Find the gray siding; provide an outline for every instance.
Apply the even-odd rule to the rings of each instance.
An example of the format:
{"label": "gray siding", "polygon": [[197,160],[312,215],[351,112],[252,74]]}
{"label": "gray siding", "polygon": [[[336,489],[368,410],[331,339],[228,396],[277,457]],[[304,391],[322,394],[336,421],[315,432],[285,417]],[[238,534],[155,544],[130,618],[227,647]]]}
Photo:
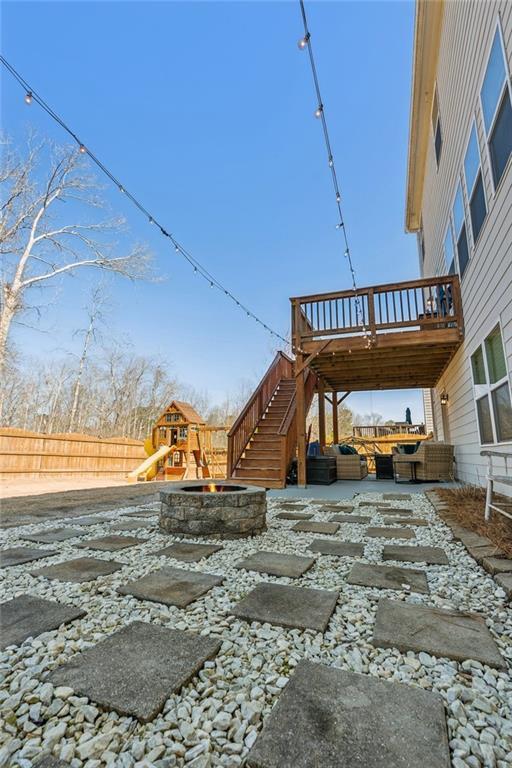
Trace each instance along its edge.
{"label": "gray siding", "polygon": [[[443,141],[439,170],[436,165],[432,140],[428,152],[423,194],[422,217],[426,251],[422,272],[426,276],[446,273],[443,250],[445,234],[458,182],[463,170],[463,162],[473,120],[476,120],[488,214],[475,247],[470,240],[470,260],[461,283],[462,298],[465,326],[465,340],[447,369],[433,394],[433,411],[437,435],[455,444],[458,478],[464,482],[483,483],[485,476],[485,460],[480,457],[481,447],[477,424],[470,363],[470,356],[499,320],[501,325],[509,374],[512,370],[512,164],[510,160],[497,191],[493,192],[490,163],[485,144],[479,94],[489,52],[499,15],[503,32],[509,73],[512,69],[512,2],[447,2],[445,6],[437,76],[437,84]],[[440,406],[439,395],[444,389],[449,395],[448,406]],[[498,450],[512,450],[512,443],[500,443]],[[468,223],[468,200],[464,199]]]}

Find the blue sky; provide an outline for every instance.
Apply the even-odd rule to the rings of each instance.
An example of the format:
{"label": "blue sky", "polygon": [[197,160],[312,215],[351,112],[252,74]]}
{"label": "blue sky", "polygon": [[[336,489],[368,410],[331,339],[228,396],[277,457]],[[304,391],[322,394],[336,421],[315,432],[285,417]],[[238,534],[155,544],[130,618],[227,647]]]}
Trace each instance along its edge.
{"label": "blue sky", "polygon": [[[269,324],[285,336],[289,330],[289,296],[348,288],[350,284],[342,247],[319,122],[312,117],[316,105],[307,55],[296,48],[302,33],[298,2],[205,2],[7,2],[3,4],[2,52],[85,142],[195,256]],[[359,286],[418,276],[415,237],[404,234],[404,204],[414,7],[413,2],[310,2],[308,9],[326,112],[342,188],[344,212]],[[274,341],[223,297],[203,283],[116,189],[107,186],[103,194],[114,212],[126,215],[133,240],[147,242],[154,252],[157,271],[166,279],[152,284],[112,283],[111,333],[114,338],[130,337],[137,351],[161,355],[178,377],[220,400],[242,378],[259,379],[273,355]],[[30,353],[45,354],[74,347],[73,330],[83,324],[84,287],[95,278],[91,274],[57,285],[40,322],[44,333],[18,328],[14,339]],[[62,131],[34,104],[27,108],[18,86],[2,72],[3,130],[22,143],[29,125],[58,141],[65,141]],[[379,411],[389,418],[402,418],[405,405],[412,406],[414,420],[422,417],[419,393],[353,394],[346,403],[358,412]]]}

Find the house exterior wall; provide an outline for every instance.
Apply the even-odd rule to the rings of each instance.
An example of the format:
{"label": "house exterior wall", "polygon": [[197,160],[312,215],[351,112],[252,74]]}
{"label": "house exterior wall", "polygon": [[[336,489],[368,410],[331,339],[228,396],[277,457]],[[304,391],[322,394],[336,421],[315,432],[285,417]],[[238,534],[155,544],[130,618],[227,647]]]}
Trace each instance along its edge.
{"label": "house exterior wall", "polygon": [[[489,332],[500,322],[508,368],[509,386],[512,367],[512,158],[510,158],[498,188],[494,192],[489,155],[485,141],[480,92],[497,23],[501,24],[509,77],[512,70],[512,2],[506,1],[445,2],[437,64],[436,83],[443,140],[440,161],[437,168],[432,128],[427,152],[421,199],[421,219],[426,257],[419,256],[422,276],[446,274],[448,270],[444,257],[444,241],[458,183],[463,173],[464,160],[473,120],[476,126],[487,207],[487,216],[475,245],[469,235],[469,262],[460,283],[465,327],[464,340],[432,394],[432,408],[437,438],[455,444],[456,475],[461,481],[484,484],[486,461],[479,453],[485,448],[512,452],[512,442],[481,446],[478,428],[470,357]],[[462,182],[467,227],[470,233],[468,202]],[[448,403],[442,407],[440,400],[441,392],[448,393]]]}

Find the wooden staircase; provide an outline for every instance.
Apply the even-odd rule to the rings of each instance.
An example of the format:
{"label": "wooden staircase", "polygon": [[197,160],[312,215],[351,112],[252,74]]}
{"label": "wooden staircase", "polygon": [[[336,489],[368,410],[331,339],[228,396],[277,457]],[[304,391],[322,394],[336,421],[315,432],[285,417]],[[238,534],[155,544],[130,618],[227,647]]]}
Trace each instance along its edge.
{"label": "wooden staircase", "polygon": [[[280,351],[228,434],[228,461],[227,465],[228,477],[242,481],[248,484],[262,486],[268,488],[280,488],[285,487],[287,474],[292,460],[296,453],[297,438],[295,412],[295,380],[293,376],[293,361]],[[308,391],[308,408],[313,396],[315,375],[310,374]]]}

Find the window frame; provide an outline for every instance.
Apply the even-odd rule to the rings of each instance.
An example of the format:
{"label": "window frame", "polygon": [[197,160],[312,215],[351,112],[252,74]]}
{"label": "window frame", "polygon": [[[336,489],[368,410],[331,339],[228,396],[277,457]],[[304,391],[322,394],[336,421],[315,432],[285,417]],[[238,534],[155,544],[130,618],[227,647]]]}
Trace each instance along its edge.
{"label": "window frame", "polygon": [[[471,253],[470,244],[468,238],[468,227],[466,211],[465,196],[465,191],[461,174],[459,174],[456,181],[455,193],[454,193],[450,210],[450,218],[452,229],[452,233],[454,248],[454,255],[456,270],[456,274],[458,274],[461,281],[463,280],[471,260]],[[465,227],[466,239],[468,250],[468,258],[466,266],[463,273],[461,273],[458,249],[458,243],[462,230],[463,225]],[[458,233],[456,229],[454,213],[455,204],[459,187],[461,192],[462,212],[462,223]],[[444,249],[444,240],[443,242],[443,251]]]}
{"label": "window frame", "polygon": [[[433,139],[434,155],[436,162],[436,169],[439,169],[442,154],[443,138],[443,130],[440,117],[439,96],[438,84],[435,82],[432,100],[431,119],[432,135]],[[438,157],[436,139],[438,128],[440,136],[439,156]],[[436,108],[436,113],[434,116],[434,108]]]}
{"label": "window frame", "polygon": [[[465,146],[465,150],[462,165],[462,176],[464,181],[463,202],[464,207],[464,191],[466,196],[469,218],[469,226],[466,222],[466,232],[471,231],[471,250],[474,250],[479,239],[489,212],[489,208],[486,187],[484,180],[482,156],[477,123],[475,116],[473,118]],[[473,223],[471,213],[471,201],[476,188],[479,175],[480,175],[484,196],[486,213],[476,240],[474,236]],[[479,167],[471,190],[469,189],[466,174],[466,166],[465,162],[474,129],[475,134],[479,163]]]}
{"label": "window frame", "polygon": [[[493,196],[495,195],[507,170],[504,170],[497,186],[495,185],[491,153],[489,146],[489,139],[493,132],[499,111],[505,91],[508,89],[509,96],[512,106],[512,87],[511,72],[509,68],[501,21],[499,13],[496,22],[486,54],[485,60],[485,64],[480,83],[478,99],[486,149],[486,154],[489,167],[489,173]],[[486,126],[482,98],[482,91],[493,45],[497,31],[498,33],[505,74],[504,83],[501,88],[497,101],[488,132]],[[512,152],[508,159],[506,168],[511,162]]]}
{"label": "window frame", "polygon": [[[452,224],[452,218],[450,213],[448,218],[448,222],[445,231],[445,235],[443,241],[443,253],[444,261],[446,269],[446,274],[458,274],[458,262],[456,258],[456,244],[454,240],[454,230]],[[445,244],[449,234],[452,247],[452,265],[447,264]],[[450,268],[453,264],[453,272],[450,272]]]}
{"label": "window frame", "polygon": [[[475,346],[469,357],[470,372],[472,385],[475,414],[479,443],[480,447],[493,446],[498,445],[503,446],[512,445],[512,439],[498,440],[498,433],[494,410],[493,392],[498,389],[504,384],[508,384],[509,396],[512,404],[512,389],[508,364],[501,323],[499,320],[485,333],[481,339],[480,343]],[[500,379],[494,383],[490,383],[489,370],[485,345],[486,341],[496,328],[499,330],[500,337],[503,348],[505,364],[505,375]],[[493,442],[482,442],[477,402],[487,396],[492,430]],[[476,385],[474,381],[474,374],[472,360],[473,357],[480,348],[483,358],[483,364],[485,373],[486,383],[482,384]]]}

